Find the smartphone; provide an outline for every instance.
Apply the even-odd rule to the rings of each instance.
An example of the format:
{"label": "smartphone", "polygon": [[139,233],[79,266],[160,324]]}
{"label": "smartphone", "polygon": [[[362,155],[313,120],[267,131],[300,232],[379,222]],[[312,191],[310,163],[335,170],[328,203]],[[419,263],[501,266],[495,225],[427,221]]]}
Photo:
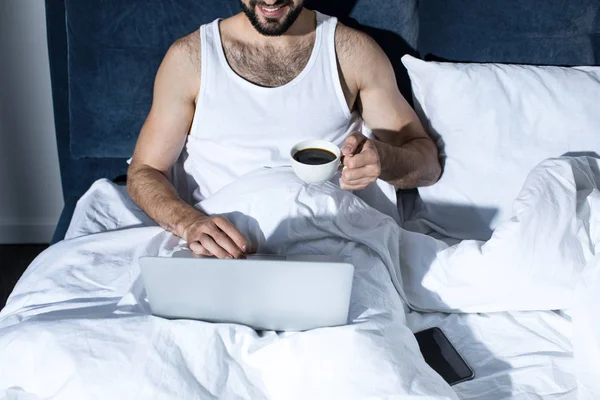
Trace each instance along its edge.
{"label": "smartphone", "polygon": [[427,364],[433,369],[450,385],[454,385],[474,378],[474,373],[447,338],[440,328],[435,327],[415,333],[416,338],[423,356]]}

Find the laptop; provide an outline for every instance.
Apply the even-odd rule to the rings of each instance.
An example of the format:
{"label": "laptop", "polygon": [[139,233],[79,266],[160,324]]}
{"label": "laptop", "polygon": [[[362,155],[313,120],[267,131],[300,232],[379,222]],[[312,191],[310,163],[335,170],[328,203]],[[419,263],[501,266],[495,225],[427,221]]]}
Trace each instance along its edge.
{"label": "laptop", "polygon": [[170,257],[140,257],[141,274],[152,314],[171,319],[192,319],[210,322],[242,324],[258,330],[291,331],[303,331],[317,328],[343,325],[347,323],[354,269],[353,265],[332,257],[311,255],[299,256],[250,255],[246,260],[234,260],[196,256],[188,250],[183,250]]}

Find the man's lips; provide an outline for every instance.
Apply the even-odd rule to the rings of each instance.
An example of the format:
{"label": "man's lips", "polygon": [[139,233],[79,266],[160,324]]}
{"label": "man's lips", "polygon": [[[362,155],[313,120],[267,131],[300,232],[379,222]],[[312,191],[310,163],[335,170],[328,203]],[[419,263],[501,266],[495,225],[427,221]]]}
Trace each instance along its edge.
{"label": "man's lips", "polygon": [[282,16],[285,12],[287,8],[287,6],[257,6],[257,7],[264,17],[269,18],[278,18]]}

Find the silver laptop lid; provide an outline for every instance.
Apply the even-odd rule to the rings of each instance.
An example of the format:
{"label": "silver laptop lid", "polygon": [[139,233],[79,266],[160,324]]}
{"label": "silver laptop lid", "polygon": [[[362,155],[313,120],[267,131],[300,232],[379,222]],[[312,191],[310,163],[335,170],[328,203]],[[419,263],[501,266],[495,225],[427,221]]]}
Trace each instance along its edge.
{"label": "silver laptop lid", "polygon": [[195,319],[213,322],[226,322],[243,324],[258,329],[289,331],[299,331],[321,327],[342,325],[347,323],[354,268],[350,263],[323,261],[333,259],[327,256],[287,256],[283,261],[280,256],[257,255],[246,260],[223,260],[205,257],[145,257],[140,259],[142,275],[151,309],[153,314],[169,318]]}

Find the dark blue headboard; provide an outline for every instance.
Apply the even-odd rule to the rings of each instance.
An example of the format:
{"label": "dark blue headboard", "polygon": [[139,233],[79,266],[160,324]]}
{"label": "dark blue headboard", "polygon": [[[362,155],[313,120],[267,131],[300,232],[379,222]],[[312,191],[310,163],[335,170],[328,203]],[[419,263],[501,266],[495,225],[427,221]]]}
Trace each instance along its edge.
{"label": "dark blue headboard", "polygon": [[[167,48],[176,39],[219,17],[227,17],[239,11],[239,0],[155,0],[151,1],[121,0],[46,0],[48,39],[58,148],[65,206],[53,241],[63,238],[77,200],[89,187],[93,181],[102,177],[113,178],[126,173],[126,158],[132,153],[138,133],[150,107],[154,75]],[[402,54],[410,53],[431,59],[455,61],[502,62],[555,65],[600,65],[600,0],[307,0],[306,6],[340,18],[346,24],[366,31],[378,41],[393,62],[401,91],[410,99],[410,84],[400,61]]]}

